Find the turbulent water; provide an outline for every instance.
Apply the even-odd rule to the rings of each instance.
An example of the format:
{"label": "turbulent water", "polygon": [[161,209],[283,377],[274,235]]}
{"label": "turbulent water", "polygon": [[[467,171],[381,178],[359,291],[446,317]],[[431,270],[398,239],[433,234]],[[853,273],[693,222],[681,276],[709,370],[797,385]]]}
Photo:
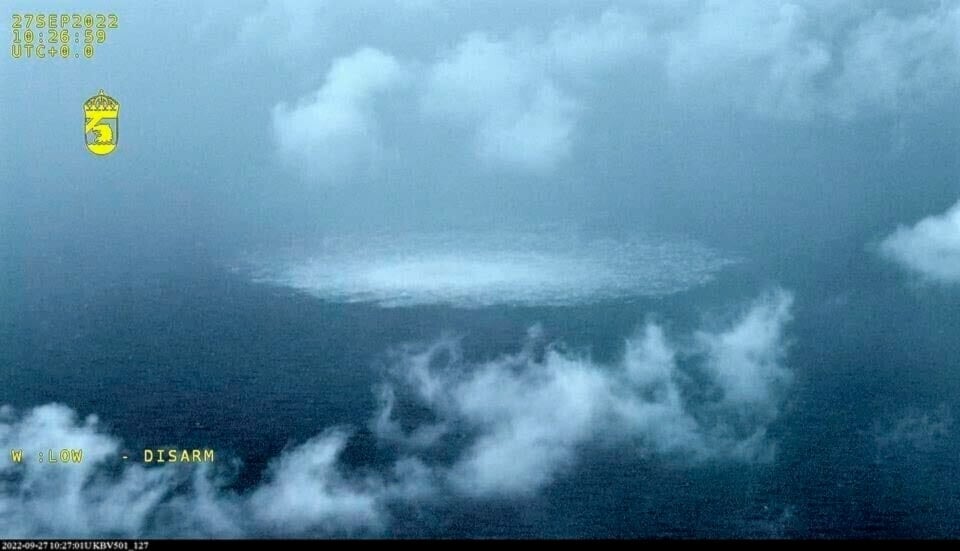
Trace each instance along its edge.
{"label": "turbulent water", "polygon": [[710,281],[718,270],[734,262],[717,251],[690,240],[636,235],[621,239],[581,236],[557,228],[550,231],[528,232],[441,233],[406,235],[352,236],[328,238],[314,248],[269,255],[251,255],[242,267],[254,273],[254,280],[300,289],[325,300],[337,302],[369,302],[388,307],[440,304],[462,307],[477,307],[508,304],[529,306],[586,304],[599,301],[675,293]]}

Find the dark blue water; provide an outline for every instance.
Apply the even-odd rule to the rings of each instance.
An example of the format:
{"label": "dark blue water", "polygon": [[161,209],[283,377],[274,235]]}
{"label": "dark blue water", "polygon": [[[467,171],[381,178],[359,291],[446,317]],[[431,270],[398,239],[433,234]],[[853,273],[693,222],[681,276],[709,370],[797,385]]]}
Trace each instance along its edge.
{"label": "dark blue water", "polygon": [[[209,447],[244,461],[235,485],[242,489],[257,483],[268,461],[290,444],[301,442],[332,425],[349,425],[356,430],[343,459],[352,466],[377,468],[395,457],[376,443],[366,427],[377,404],[373,390],[386,349],[402,343],[433,340],[447,330],[462,334],[466,358],[479,361],[518,349],[527,327],[540,322],[549,338],[590,350],[596,360],[610,361],[621,351],[623,340],[651,313],[679,330],[697,327],[702,317],[749,299],[773,281],[795,291],[797,299],[788,364],[796,376],[788,402],[770,431],[779,451],[771,464],[750,465],[710,462],[691,466],[608,447],[584,450],[579,463],[534,497],[511,500],[452,500],[418,506],[396,505],[388,536],[783,537],[939,537],[960,535],[960,447],[950,418],[960,404],[960,297],[955,290],[916,287],[862,250],[835,256],[797,255],[733,267],[707,286],[673,296],[580,307],[458,309],[443,307],[384,309],[373,306],[332,304],[289,291],[247,282],[244,278],[202,260],[137,270],[95,285],[78,276],[71,284],[44,285],[43,275],[22,284],[0,331],[0,401],[23,409],[52,401],[65,403],[82,414],[95,413],[133,449],[158,446]],[[928,414],[948,428],[943,432],[907,423],[901,438],[887,438],[901,420]]]}

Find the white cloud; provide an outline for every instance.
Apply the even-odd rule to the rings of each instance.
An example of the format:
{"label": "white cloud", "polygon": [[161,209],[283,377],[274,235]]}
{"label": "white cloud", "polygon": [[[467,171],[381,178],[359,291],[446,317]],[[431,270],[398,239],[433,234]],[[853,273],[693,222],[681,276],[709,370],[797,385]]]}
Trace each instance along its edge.
{"label": "white cloud", "polygon": [[[34,408],[19,418],[7,407],[0,422],[0,450],[23,449],[26,455],[21,463],[0,460],[0,537],[125,537],[158,535],[231,537],[257,535],[337,534],[380,529],[383,521],[378,496],[387,490],[363,480],[347,480],[336,461],[346,439],[342,432],[329,432],[286,452],[273,462],[268,480],[248,495],[223,488],[214,472],[208,468],[149,467],[121,462],[119,440],[105,433],[94,416],[78,421],[74,412],[63,405],[52,404]],[[36,453],[45,453],[48,448],[57,452],[64,448],[83,450],[82,462],[68,465],[41,463]]]}
{"label": "white cloud", "polygon": [[773,2],[761,0],[742,2],[704,2],[696,15],[664,34],[667,72],[677,99],[684,103],[712,105],[721,102],[758,115],[776,118],[800,120],[816,115],[834,116],[844,119],[914,109],[955,94],[960,81],[960,5],[949,2],[897,16],[879,8],[854,2]]}
{"label": "white cloud", "polygon": [[[512,496],[535,492],[575,464],[580,448],[592,442],[612,442],[639,455],[645,450],[697,459],[714,458],[761,460],[770,458],[772,450],[765,438],[765,428],[776,416],[781,398],[791,379],[782,362],[785,344],[781,335],[793,300],[787,292],[776,292],[757,301],[730,329],[717,333],[697,332],[706,346],[688,351],[668,341],[660,327],[652,325],[626,343],[626,352],[619,364],[607,366],[594,363],[589,357],[554,346],[538,349],[536,329],[521,352],[476,365],[464,363],[455,339],[446,338],[424,349],[403,351],[393,369],[397,381],[374,426],[393,439],[403,439],[394,407],[404,397],[431,410],[438,420],[429,425],[429,439],[413,431],[407,443],[416,448],[440,445],[447,433],[472,434],[472,439],[452,466],[446,468],[446,479],[457,492],[475,496]],[[678,355],[695,362],[706,377],[703,388],[687,388],[695,378],[678,363]],[[693,397],[715,388],[721,392],[712,402]]]}
{"label": "white cloud", "polygon": [[947,283],[960,283],[960,201],[943,214],[928,217],[918,222],[912,227],[901,226],[881,243],[880,250],[883,256],[897,263],[930,282]]}
{"label": "white cloud", "polygon": [[343,182],[361,166],[376,161],[382,150],[374,108],[374,103],[377,96],[395,88],[404,79],[404,70],[394,58],[375,49],[363,48],[351,55],[336,60],[327,74],[322,87],[293,106],[281,103],[273,108],[273,130],[281,155],[303,169],[310,176],[315,176],[328,183]]}
{"label": "white cloud", "polygon": [[499,40],[480,32],[466,36],[453,51],[444,56],[429,69],[425,93],[421,99],[423,110],[430,115],[470,126],[474,134],[476,155],[485,162],[534,171],[550,170],[570,154],[577,122],[582,110],[581,103],[569,84],[570,78],[600,73],[638,51],[645,36],[633,19],[609,10],[595,21],[584,23],[569,20],[561,23],[548,35],[538,39],[528,32],[521,32],[509,39]]}
{"label": "white cloud", "polygon": [[719,101],[729,102],[740,108],[777,116],[803,117],[814,110],[819,99],[815,94],[814,79],[827,68],[832,58],[826,46],[803,32],[810,23],[807,11],[798,5],[764,1],[727,3],[707,2],[699,13],[688,24],[665,36],[668,45],[666,63],[667,72],[674,90],[686,101],[713,103]]}
{"label": "white cloud", "polygon": [[960,6],[955,2],[944,2],[929,11],[898,18],[880,10],[861,23],[851,34],[842,54],[840,73],[828,91],[834,99],[831,106],[838,116],[848,118],[865,111],[877,110],[884,112],[916,109],[930,102],[947,98],[956,101],[960,98]]}
{"label": "white cloud", "polygon": [[278,533],[299,533],[314,530],[324,533],[351,532],[365,528],[378,528],[382,523],[382,515],[380,497],[384,490],[380,481],[373,479],[347,481],[339,471],[338,460],[349,435],[341,431],[329,431],[283,454],[271,467],[268,481],[256,489],[250,497],[249,503],[255,519]]}
{"label": "white cloud", "polygon": [[[439,50],[435,60],[407,59],[402,65],[390,55],[367,49],[337,61],[323,88],[294,109],[281,104],[275,110],[274,125],[283,155],[329,178],[344,177],[379,154],[378,121],[372,106],[373,97],[395,87],[405,73],[413,77],[420,109],[427,117],[425,132],[435,123],[458,126],[469,138],[467,146],[484,165],[547,174],[574,154],[581,126],[597,103],[619,95],[604,88],[612,82],[666,82],[654,103],[665,102],[683,110],[696,106],[711,112],[719,107],[762,118],[801,121],[823,116],[843,120],[919,110],[956,97],[960,84],[960,4],[949,2],[893,12],[858,2],[778,2],[750,0],[741,2],[695,1],[682,6],[646,6],[633,12],[609,9],[593,17],[560,17],[545,28],[521,26],[508,33],[479,30],[465,34],[452,48]],[[282,3],[271,3],[244,23],[244,29],[290,20],[290,36],[309,35],[324,15]],[[328,31],[336,26],[323,22]]]}
{"label": "white cloud", "polygon": [[[62,405],[42,405],[19,415],[9,408],[0,408],[0,450],[24,448],[24,462],[0,461],[0,537],[301,536],[382,533],[389,528],[391,507],[419,507],[439,500],[530,495],[575,467],[584,448],[613,444],[640,460],[651,453],[695,461],[705,459],[749,461],[771,459],[771,445],[765,438],[765,427],[776,418],[781,394],[790,382],[782,363],[782,330],[789,317],[790,295],[781,291],[762,297],[728,328],[717,333],[697,332],[702,344],[685,348],[668,338],[661,327],[652,323],[626,342],[623,357],[612,365],[601,365],[584,354],[565,350],[561,344],[544,344],[542,331],[533,327],[521,352],[475,364],[465,361],[455,339],[444,338],[428,346],[407,347],[396,352],[383,385],[384,407],[372,421],[381,444],[400,444],[393,464],[379,472],[350,469],[339,460],[349,433],[335,428],[283,452],[272,461],[260,485],[241,493],[226,485],[227,473],[210,467],[150,466],[120,460],[121,441],[105,432],[94,416],[79,421],[73,411]],[[67,466],[40,463],[33,454],[46,449],[83,448],[83,462]],[[410,400],[431,416],[418,423],[399,418],[398,402]],[[453,456],[452,461],[438,461],[438,453]]]}
{"label": "white cloud", "polygon": [[[617,72],[632,71],[640,78],[657,78],[656,71],[663,70],[669,84],[667,95],[677,106],[727,106],[761,117],[800,121],[819,115],[844,119],[918,109],[958,94],[960,75],[960,5],[952,1],[895,14],[880,8],[853,2],[778,2],[751,0],[740,2],[691,2],[686,10],[672,6],[642,9],[642,15],[608,10],[595,20],[560,19],[548,35],[538,40],[535,33],[523,31],[500,41],[482,33],[471,34],[433,67],[424,103],[427,111],[474,122],[477,128],[477,152],[483,158],[531,168],[551,167],[570,154],[578,121],[590,105],[571,83],[586,76],[600,79]],[[548,109],[537,102],[545,93],[557,96]],[[528,158],[520,159],[513,145],[524,145],[529,151]],[[518,135],[513,129],[521,124],[530,129],[530,136]]]}
{"label": "white cloud", "polygon": [[[98,534],[122,534],[141,533],[146,529],[150,514],[175,482],[175,472],[171,470],[128,469],[114,479],[97,485],[97,480],[104,476],[103,466],[119,457],[119,443],[113,438],[102,433],[94,416],[78,422],[72,410],[60,405],[48,405],[34,409],[18,422],[7,422],[13,413],[7,408],[0,423],[0,448],[5,451],[30,444],[29,455],[21,465],[5,458],[0,464],[0,515],[4,537],[27,537],[35,535],[83,537]],[[62,448],[83,449],[82,462],[66,466],[40,462],[37,454],[42,454],[45,461],[48,448],[59,452]]]}
{"label": "white cloud", "polygon": [[482,159],[532,169],[546,169],[569,153],[577,103],[558,88],[554,82],[536,68],[536,62],[502,42],[494,41],[481,33],[466,38],[451,56],[438,62],[430,71],[426,94],[422,101],[425,112],[475,127],[476,154]]}
{"label": "white cloud", "polygon": [[786,352],[783,331],[784,325],[790,319],[791,297],[781,292],[774,299],[751,308],[738,324],[729,330],[718,333],[699,332],[697,336],[707,353],[706,368],[718,381],[725,394],[725,400],[730,404],[741,405],[769,404],[773,401],[770,393],[786,386],[791,380],[791,373],[783,367],[782,360]]}

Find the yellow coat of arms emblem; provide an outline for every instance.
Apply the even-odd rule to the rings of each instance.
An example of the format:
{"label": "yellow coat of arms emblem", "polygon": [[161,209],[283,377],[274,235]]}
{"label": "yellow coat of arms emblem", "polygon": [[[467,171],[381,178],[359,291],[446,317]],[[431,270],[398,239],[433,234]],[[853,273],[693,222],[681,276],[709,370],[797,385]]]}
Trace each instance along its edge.
{"label": "yellow coat of arms emblem", "polygon": [[90,98],[84,103],[85,127],[85,143],[90,152],[97,155],[107,155],[115,150],[118,139],[118,127],[119,101],[105,94],[102,88],[97,95]]}

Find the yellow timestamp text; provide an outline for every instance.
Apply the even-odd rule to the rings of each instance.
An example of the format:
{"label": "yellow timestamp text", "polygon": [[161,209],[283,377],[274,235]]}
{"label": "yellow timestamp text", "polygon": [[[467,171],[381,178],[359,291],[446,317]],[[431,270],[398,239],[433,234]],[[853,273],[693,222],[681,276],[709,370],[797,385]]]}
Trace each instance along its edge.
{"label": "yellow timestamp text", "polygon": [[11,54],[14,59],[92,59],[98,48],[107,43],[110,32],[119,28],[119,17],[115,14],[69,13],[13,13],[11,20]]}

